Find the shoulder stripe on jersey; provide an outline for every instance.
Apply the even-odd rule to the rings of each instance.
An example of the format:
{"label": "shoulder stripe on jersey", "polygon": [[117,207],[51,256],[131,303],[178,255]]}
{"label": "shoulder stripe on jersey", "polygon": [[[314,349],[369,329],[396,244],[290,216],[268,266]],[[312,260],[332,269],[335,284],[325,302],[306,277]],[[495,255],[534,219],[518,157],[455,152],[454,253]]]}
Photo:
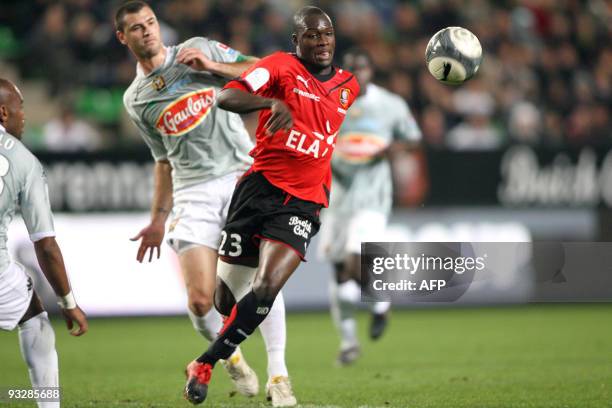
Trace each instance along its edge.
{"label": "shoulder stripe on jersey", "polygon": [[336,89],[340,87],[350,81],[354,77],[351,73],[351,76],[347,79],[334,87],[328,91],[326,96],[327,96]]}

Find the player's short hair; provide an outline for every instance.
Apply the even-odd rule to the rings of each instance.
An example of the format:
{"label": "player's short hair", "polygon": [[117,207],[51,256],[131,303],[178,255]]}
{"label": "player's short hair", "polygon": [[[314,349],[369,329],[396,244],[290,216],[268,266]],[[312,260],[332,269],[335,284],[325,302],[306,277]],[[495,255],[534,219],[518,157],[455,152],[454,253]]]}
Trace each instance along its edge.
{"label": "player's short hair", "polygon": [[350,55],[356,58],[357,57],[364,57],[367,61],[369,66],[373,67],[373,60],[371,55],[366,49],[359,47],[351,47],[353,48],[349,48],[344,54],[343,57]]}
{"label": "player's short hair", "polygon": [[120,5],[115,14],[115,26],[117,31],[123,32],[125,23],[124,20],[125,15],[139,12],[142,9],[146,7],[150,8],[149,4],[144,1],[140,0],[130,0]]}
{"label": "player's short hair", "polygon": [[9,99],[12,97],[15,92],[15,85],[9,80],[4,78],[0,78],[0,104],[3,104],[8,103]]}
{"label": "player's short hair", "polygon": [[305,6],[296,12],[293,17],[293,25],[294,33],[296,33],[301,29],[305,28],[305,22],[304,20],[308,17],[312,15],[317,15],[324,16],[331,21],[331,18],[321,9],[317,7],[313,6]]}

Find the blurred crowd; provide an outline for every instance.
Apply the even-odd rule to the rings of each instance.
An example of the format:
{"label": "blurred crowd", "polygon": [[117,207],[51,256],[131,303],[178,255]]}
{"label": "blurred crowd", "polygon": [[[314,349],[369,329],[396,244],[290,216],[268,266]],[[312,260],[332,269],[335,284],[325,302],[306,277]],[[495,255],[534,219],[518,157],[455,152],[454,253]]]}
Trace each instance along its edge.
{"label": "blurred crowd", "polygon": [[[150,2],[162,24],[162,34],[166,44],[175,44],[193,36],[205,36],[222,41],[246,54],[263,56],[277,50],[290,50],[291,16],[303,4],[316,4],[329,12],[336,26],[338,64],[343,51],[359,45],[370,51],[377,66],[375,82],[399,94],[407,101],[423,130],[426,145],[432,148],[463,150],[494,150],[516,142],[554,148],[570,146],[612,145],[612,2],[608,0],[423,0],[419,1],[379,0],[335,0],[306,2],[294,0],[162,0]],[[135,61],[114,36],[113,12],[119,2],[87,0],[4,1],[0,15],[0,56],[16,67],[23,78],[44,79],[47,95],[62,106],[59,122],[71,115],[89,126],[87,138],[81,137],[82,149],[109,148],[126,142],[119,136],[132,132],[122,121],[121,94],[135,75]],[[484,61],[476,77],[460,87],[441,85],[428,73],[424,63],[425,46],[432,35],[445,26],[463,26],[476,34],[483,45]],[[50,150],[63,138],[44,134],[42,140]],[[100,133],[114,136],[101,138]]]}

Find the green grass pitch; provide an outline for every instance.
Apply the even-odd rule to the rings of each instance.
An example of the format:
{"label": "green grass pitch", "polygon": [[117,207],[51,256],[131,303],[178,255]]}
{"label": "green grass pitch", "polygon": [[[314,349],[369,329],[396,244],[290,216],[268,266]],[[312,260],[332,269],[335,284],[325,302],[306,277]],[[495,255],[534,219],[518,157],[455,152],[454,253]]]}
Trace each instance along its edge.
{"label": "green grass pitch", "polygon": [[[373,343],[366,338],[367,314],[358,315],[364,355],[353,367],[336,368],[333,363],[337,350],[337,338],[328,315],[323,313],[289,314],[287,359],[296,395],[302,407],[348,407],[481,408],[538,407],[562,408],[612,407],[612,304],[589,305],[535,305],[514,307],[407,310],[394,312],[389,330],[379,342]],[[70,338],[59,319],[54,320],[60,357],[60,374],[64,397],[63,407],[134,407],[189,407],[182,397],[184,365],[204,350],[204,343],[192,329],[187,317],[157,318],[92,319],[89,333],[83,338]],[[19,352],[16,332],[0,333],[0,387],[28,387],[27,373]],[[267,407],[263,394],[250,400],[240,396],[230,397],[231,385],[222,367],[217,366],[205,407]],[[243,345],[245,356],[258,373],[262,390],[265,383],[265,355],[260,335],[256,334]],[[34,407],[33,403],[0,403],[9,407]]]}

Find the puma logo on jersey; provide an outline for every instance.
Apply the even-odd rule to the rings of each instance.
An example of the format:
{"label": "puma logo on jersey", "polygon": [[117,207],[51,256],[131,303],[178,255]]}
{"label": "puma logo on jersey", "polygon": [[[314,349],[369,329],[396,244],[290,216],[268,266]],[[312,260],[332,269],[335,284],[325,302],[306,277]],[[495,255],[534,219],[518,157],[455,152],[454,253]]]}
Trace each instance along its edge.
{"label": "puma logo on jersey", "polygon": [[297,75],[296,78],[296,79],[304,84],[306,88],[308,88],[308,84],[309,80],[304,79],[301,75]]}

